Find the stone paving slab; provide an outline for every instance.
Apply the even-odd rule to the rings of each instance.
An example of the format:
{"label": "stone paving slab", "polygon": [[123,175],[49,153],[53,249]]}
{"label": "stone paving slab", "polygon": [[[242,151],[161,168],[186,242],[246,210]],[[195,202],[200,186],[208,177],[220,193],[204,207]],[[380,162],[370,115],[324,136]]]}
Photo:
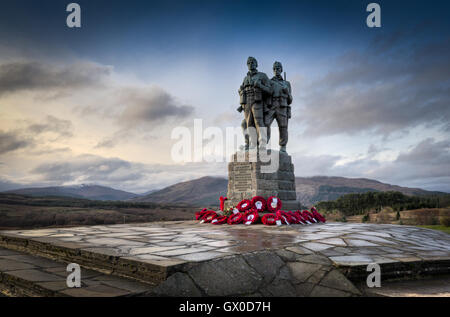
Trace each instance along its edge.
{"label": "stone paving slab", "polygon": [[[89,268],[100,269],[114,274],[123,275],[159,285],[156,295],[172,293],[183,297],[188,293],[194,296],[245,295],[283,294],[288,291],[296,296],[322,296],[326,293],[353,297],[358,295],[351,283],[342,289],[336,286],[346,283],[337,282],[342,276],[353,281],[364,279],[368,275],[366,268],[368,263],[379,263],[386,278],[397,278],[402,275],[411,277],[423,274],[439,274],[450,273],[450,235],[442,232],[409,226],[345,223],[334,223],[272,227],[261,225],[228,225],[216,226],[208,224],[199,224],[196,220],[123,225],[108,225],[84,227],[4,231],[0,232],[0,245],[7,248],[38,254],[47,257],[76,262]],[[282,268],[277,268],[275,277],[268,281],[266,272],[261,272],[259,266],[272,264],[265,260],[250,262],[248,254],[263,254],[263,259],[276,257],[283,263]],[[229,261],[247,272],[248,284],[241,283],[240,289],[230,281],[238,268],[230,272],[221,265]],[[223,281],[222,288],[227,285],[228,293],[211,284],[211,276],[203,276],[198,272],[212,272],[216,275],[225,274],[227,281]],[[170,283],[188,283],[180,292]],[[215,267],[209,267],[210,263],[215,263]],[[93,287],[89,292],[96,292]]]}

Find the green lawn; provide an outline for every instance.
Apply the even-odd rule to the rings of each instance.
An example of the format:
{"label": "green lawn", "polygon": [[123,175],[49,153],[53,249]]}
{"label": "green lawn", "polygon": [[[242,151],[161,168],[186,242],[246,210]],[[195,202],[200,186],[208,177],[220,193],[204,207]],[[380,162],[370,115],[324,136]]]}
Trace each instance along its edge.
{"label": "green lawn", "polygon": [[448,227],[441,225],[416,225],[419,227],[431,229],[442,231],[448,234],[450,234],[450,227]]}

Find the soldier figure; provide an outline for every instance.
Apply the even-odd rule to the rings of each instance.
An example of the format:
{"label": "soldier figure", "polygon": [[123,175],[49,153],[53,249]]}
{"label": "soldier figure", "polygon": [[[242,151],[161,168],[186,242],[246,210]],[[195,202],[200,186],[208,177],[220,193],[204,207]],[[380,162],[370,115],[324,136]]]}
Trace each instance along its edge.
{"label": "soldier figure", "polygon": [[279,129],[280,139],[279,138],[280,152],[286,152],[286,147],[288,140],[288,121],[291,117],[291,108],[290,106],[292,102],[291,87],[290,82],[283,79],[281,75],[283,69],[281,63],[276,61],[273,65],[274,76],[271,80],[271,84],[273,92],[271,105],[268,106],[265,115],[265,125],[267,128],[267,141],[270,141],[270,127],[273,121],[276,119]]}
{"label": "soldier figure", "polygon": [[247,64],[249,71],[244,79],[239,91],[241,108],[237,109],[244,112],[245,120],[242,124],[242,128],[246,130],[249,128],[255,128],[256,130],[257,139],[255,139],[254,133],[250,133],[249,138],[247,133],[243,133],[246,135],[245,140],[245,149],[255,148],[259,145],[260,149],[264,149],[267,143],[267,132],[265,128],[264,115],[264,111],[267,101],[272,93],[272,89],[270,81],[266,74],[258,71],[257,70],[258,63],[254,57],[248,57]]}

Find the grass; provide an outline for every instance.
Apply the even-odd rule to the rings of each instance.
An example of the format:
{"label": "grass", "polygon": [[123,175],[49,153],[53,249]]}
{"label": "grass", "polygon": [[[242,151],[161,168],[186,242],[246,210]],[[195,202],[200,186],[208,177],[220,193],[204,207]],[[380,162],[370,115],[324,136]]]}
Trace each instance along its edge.
{"label": "grass", "polygon": [[450,227],[448,227],[441,225],[417,225],[417,227],[419,227],[431,229],[440,231],[444,232],[448,234],[450,234]]}

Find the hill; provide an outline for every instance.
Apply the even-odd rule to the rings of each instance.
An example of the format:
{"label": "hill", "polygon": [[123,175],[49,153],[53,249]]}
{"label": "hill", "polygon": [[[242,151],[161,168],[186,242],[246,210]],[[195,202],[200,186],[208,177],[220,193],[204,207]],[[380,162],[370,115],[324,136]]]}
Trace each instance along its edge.
{"label": "hill", "polygon": [[[369,179],[357,178],[316,176],[314,177],[297,177],[296,181],[297,197],[303,205],[309,206],[315,204],[320,201],[327,201],[334,200],[344,195],[354,193],[376,192],[397,191],[410,196],[423,196],[443,193],[427,191],[422,189],[404,187],[382,183],[378,181]],[[189,205],[206,206],[219,204],[219,197],[227,194],[227,179],[218,177],[204,177],[197,179],[176,184],[144,196],[133,199],[133,201],[148,201],[160,203],[184,203]]]}
{"label": "hill", "polygon": [[315,176],[313,177],[296,177],[296,184],[297,198],[305,205],[309,206],[321,201],[327,201],[334,200],[344,195],[354,193],[363,193],[371,191],[383,192],[392,191],[397,191],[409,196],[422,196],[440,194],[445,194],[440,192],[427,191],[422,189],[404,187],[383,183],[376,180],[361,178],[329,177],[325,176]]}
{"label": "hill", "polygon": [[55,196],[37,197],[12,194],[0,193],[0,230],[8,228],[22,229],[58,226],[56,227],[67,226],[112,224],[137,223],[157,221],[188,220],[192,219],[193,215],[197,208],[185,206],[179,206],[167,204],[158,204],[150,202],[146,203],[141,203],[126,201],[100,201],[67,197]]}
{"label": "hill", "polygon": [[52,187],[30,188],[25,188],[7,191],[4,193],[32,196],[46,197],[47,196],[59,196],[97,200],[115,201],[120,200],[128,200],[137,196],[136,194],[103,186],[95,185],[81,185],[79,186],[58,186]]}
{"label": "hill", "polygon": [[145,202],[168,203],[181,203],[189,205],[202,206],[214,206],[219,204],[219,196],[226,196],[228,180],[224,178],[216,177],[209,177],[209,176],[189,181],[178,183],[147,195],[133,199],[133,201]]}
{"label": "hill", "polygon": [[[226,178],[209,176],[175,184],[159,190],[154,190],[140,195],[107,187],[96,185],[66,186],[37,188],[28,188],[6,191],[10,193],[38,197],[61,196],[94,200],[147,202],[164,203],[172,203],[196,206],[218,206],[220,196],[226,196],[228,182]],[[396,191],[409,196],[420,196],[435,195],[444,193],[428,191],[422,189],[397,186],[384,183],[372,179],[317,176],[312,177],[296,177],[296,183],[297,197],[303,205],[310,206],[321,201],[332,201],[344,195],[358,193]]]}

